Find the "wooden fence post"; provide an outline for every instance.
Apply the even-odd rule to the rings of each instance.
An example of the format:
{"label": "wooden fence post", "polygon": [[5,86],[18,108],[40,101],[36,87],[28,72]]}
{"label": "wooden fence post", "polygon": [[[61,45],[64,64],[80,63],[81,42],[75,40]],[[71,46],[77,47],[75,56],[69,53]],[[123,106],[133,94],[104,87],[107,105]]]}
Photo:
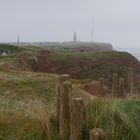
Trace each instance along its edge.
{"label": "wooden fence post", "polygon": [[118,96],[120,97],[124,97],[125,95],[125,85],[124,78],[119,78],[119,87]]}
{"label": "wooden fence post", "polygon": [[60,84],[57,84],[56,86],[57,100],[57,111],[56,109],[57,113],[57,118],[59,124],[59,120],[60,108],[60,98],[61,92],[61,88]]}
{"label": "wooden fence post", "polygon": [[104,130],[103,130],[99,128],[96,128],[90,131],[90,140],[106,140],[106,138]]}
{"label": "wooden fence post", "polygon": [[60,86],[64,81],[68,81],[70,76],[67,74],[63,74],[59,76],[59,84],[56,85],[57,101],[57,119],[59,120],[60,106],[60,100],[61,94],[60,96],[61,92],[61,86]]}
{"label": "wooden fence post", "polygon": [[131,95],[133,94],[133,88],[134,84],[133,73],[133,69],[134,68],[130,67],[128,69],[128,88]]}
{"label": "wooden fence post", "polygon": [[117,85],[118,81],[117,83],[118,79],[118,78],[117,74],[113,74],[113,78],[112,87],[112,97],[116,97],[117,89]]}
{"label": "wooden fence post", "polygon": [[84,122],[83,118],[84,114],[83,116],[84,112],[84,108],[83,99],[81,98],[74,98],[73,100],[72,98],[71,107],[70,122],[70,140],[83,140],[83,123],[84,125],[83,121]]}
{"label": "wooden fence post", "polygon": [[99,95],[101,96],[105,96],[104,81],[104,78],[100,78],[99,81]]}
{"label": "wooden fence post", "polygon": [[59,134],[61,138],[65,138],[68,137],[70,128],[70,96],[72,95],[70,95],[72,91],[72,84],[70,82],[66,81],[67,82],[63,82],[60,86],[61,91],[60,98],[60,105],[59,120]]}
{"label": "wooden fence post", "polygon": [[68,81],[70,76],[71,75],[65,74],[63,74],[59,76],[59,82],[61,83],[65,81]]}

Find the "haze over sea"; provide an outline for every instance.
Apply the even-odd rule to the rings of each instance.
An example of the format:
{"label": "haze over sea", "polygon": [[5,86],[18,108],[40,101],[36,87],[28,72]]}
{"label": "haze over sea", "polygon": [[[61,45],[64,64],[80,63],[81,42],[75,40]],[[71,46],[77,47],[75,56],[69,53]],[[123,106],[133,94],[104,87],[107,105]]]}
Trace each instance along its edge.
{"label": "haze over sea", "polygon": [[134,56],[139,60],[140,60],[140,48],[121,48],[117,50],[121,51],[125,51],[130,53]]}

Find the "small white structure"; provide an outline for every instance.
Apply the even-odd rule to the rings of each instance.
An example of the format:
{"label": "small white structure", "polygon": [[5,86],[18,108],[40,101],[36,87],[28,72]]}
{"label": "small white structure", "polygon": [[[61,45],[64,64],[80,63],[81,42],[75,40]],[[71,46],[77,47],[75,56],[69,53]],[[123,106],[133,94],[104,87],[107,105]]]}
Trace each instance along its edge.
{"label": "small white structure", "polygon": [[4,52],[0,55],[5,56],[6,56],[6,53]]}
{"label": "small white structure", "polygon": [[5,51],[0,51],[0,56],[6,56],[7,55]]}

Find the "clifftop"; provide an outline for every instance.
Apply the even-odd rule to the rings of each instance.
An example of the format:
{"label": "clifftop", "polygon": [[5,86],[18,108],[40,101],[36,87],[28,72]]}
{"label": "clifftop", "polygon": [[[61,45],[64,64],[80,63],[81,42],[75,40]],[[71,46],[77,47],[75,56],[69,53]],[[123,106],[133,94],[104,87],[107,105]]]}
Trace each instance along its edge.
{"label": "clifftop", "polygon": [[109,43],[95,42],[63,42],[61,43],[57,42],[54,42],[50,43],[40,43],[39,45],[48,47],[50,48],[63,50],[68,51],[78,51],[82,52],[80,51],[85,52],[98,52],[111,51],[113,50],[113,46]]}

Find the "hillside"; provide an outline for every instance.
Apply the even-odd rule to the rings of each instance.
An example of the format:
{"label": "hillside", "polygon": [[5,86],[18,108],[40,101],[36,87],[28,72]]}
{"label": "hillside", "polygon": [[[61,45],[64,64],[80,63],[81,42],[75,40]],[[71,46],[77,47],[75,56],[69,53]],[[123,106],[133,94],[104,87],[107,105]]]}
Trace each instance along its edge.
{"label": "hillside", "polygon": [[92,128],[99,127],[105,130],[108,140],[140,140],[140,121],[139,117],[140,107],[140,99],[139,95],[134,95],[133,97],[122,99],[118,99],[104,98],[103,100],[91,95],[83,89],[84,84],[90,79],[98,80],[99,77],[104,77],[109,84],[113,73],[117,71],[120,76],[126,76],[128,66],[133,66],[135,69],[135,78],[139,77],[139,63],[136,58],[129,54],[124,52],[114,52],[92,53],[88,54],[86,53],[58,51],[42,50],[42,48],[35,47],[30,47],[17,54],[0,58],[0,140],[7,140],[62,140],[58,134],[58,122],[56,116],[56,103],[57,101],[56,86],[59,82],[59,74],[64,73],[69,73],[71,76],[70,80],[73,86],[72,97],[82,97],[84,101],[86,117],[86,126],[84,126],[84,140],[89,140],[89,132]]}
{"label": "hillside", "polygon": [[3,51],[7,53],[8,54],[13,54],[18,53],[24,49],[21,47],[16,46],[12,45],[4,44],[0,44],[0,51]]}
{"label": "hillside", "polygon": [[[54,74],[36,73],[37,72],[6,71],[0,70],[0,124],[0,140],[16,140],[14,139],[22,140],[61,140],[58,135],[57,131],[58,128],[56,116],[56,103],[57,95],[55,91],[55,87],[58,82],[58,75]],[[72,96],[78,97],[82,97],[84,100],[87,116],[87,126],[83,129],[85,129],[85,136],[87,140],[89,134],[88,133],[92,128],[97,127],[103,128],[106,132],[110,140],[126,139],[131,140],[139,140],[140,136],[139,134],[140,130],[139,123],[139,106],[140,104],[138,96],[137,99],[122,100],[118,99],[113,100],[107,99],[103,101],[90,96],[84,91],[79,88],[81,82],[72,80],[73,86],[73,92]]]}
{"label": "hillside", "polygon": [[110,86],[110,81],[112,80],[112,76],[115,72],[116,73],[120,76],[118,77],[123,77],[127,80],[127,75],[128,67],[132,67],[134,68],[135,78],[135,83],[136,87],[139,87],[140,83],[140,62],[134,57],[130,54],[125,52],[120,52],[114,51],[110,52],[94,53],[83,53],[75,52],[55,51],[41,50],[35,55],[32,54],[27,52],[20,53],[17,57],[16,65],[22,69],[23,70],[27,70],[42,72],[54,73],[61,74],[66,73],[70,74],[71,77],[77,79],[92,79],[97,80],[102,77],[106,79],[107,82]]}

